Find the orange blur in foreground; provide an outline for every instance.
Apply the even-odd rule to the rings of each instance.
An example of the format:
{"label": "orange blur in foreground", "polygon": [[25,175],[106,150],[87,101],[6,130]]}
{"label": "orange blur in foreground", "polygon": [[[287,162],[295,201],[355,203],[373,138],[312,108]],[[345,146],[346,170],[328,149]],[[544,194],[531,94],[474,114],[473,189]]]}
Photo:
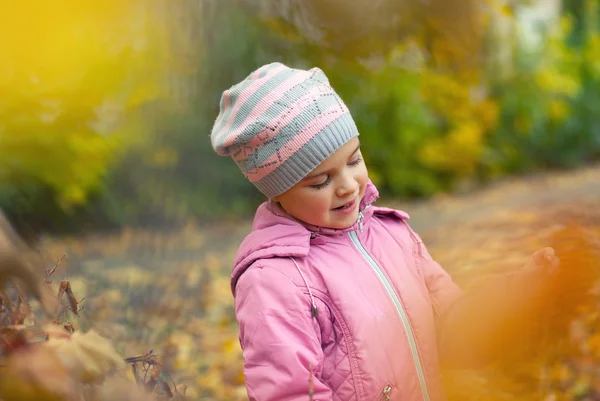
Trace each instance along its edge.
{"label": "orange blur in foreground", "polygon": [[[591,397],[600,390],[600,327],[598,307],[600,303],[600,239],[597,233],[572,224],[552,234],[547,239],[548,245],[553,247],[561,262],[560,269],[545,282],[540,278],[519,276],[519,269],[507,275],[480,277],[476,289],[468,292],[469,301],[459,303],[455,308],[472,308],[459,314],[465,317],[452,333],[463,336],[464,349],[453,349],[452,355],[443,355],[443,359],[451,362],[451,368],[444,372],[444,379],[449,399],[454,401],[477,400],[532,400],[554,401],[578,399],[592,400],[597,398],[583,398],[586,394]],[[472,349],[482,350],[474,360]],[[504,280],[504,285],[498,285],[498,280]]]}

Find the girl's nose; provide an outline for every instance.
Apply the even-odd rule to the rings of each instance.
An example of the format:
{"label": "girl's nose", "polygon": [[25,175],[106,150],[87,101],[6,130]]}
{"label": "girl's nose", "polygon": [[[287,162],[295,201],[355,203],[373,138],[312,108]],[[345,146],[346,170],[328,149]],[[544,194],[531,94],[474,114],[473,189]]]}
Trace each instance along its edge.
{"label": "girl's nose", "polygon": [[358,183],[357,182],[352,175],[347,174],[347,175],[342,176],[342,180],[340,181],[339,185],[336,189],[336,195],[341,198],[346,197],[356,192],[358,187]]}

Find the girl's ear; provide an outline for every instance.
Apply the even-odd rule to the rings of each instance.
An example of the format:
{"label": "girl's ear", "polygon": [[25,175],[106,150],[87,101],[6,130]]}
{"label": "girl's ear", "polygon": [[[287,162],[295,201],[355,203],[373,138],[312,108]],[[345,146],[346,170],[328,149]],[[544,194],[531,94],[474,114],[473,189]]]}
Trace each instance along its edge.
{"label": "girl's ear", "polygon": [[280,197],[281,196],[275,196],[275,197],[268,199],[272,202],[279,203]]}

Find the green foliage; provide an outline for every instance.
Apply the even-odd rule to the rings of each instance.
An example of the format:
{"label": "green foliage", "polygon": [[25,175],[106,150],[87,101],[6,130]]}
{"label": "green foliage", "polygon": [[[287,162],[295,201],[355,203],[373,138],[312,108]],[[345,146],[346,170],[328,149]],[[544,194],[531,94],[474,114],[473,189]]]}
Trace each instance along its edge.
{"label": "green foliage", "polygon": [[[384,195],[407,197],[429,196],[456,188],[461,183],[538,169],[571,167],[600,158],[600,43],[597,0],[569,3],[561,24],[551,29],[541,47],[533,50],[523,47],[518,37],[500,37],[486,43],[484,32],[493,25],[473,2],[462,19],[451,18],[454,8],[412,10],[379,1],[368,17],[384,18],[377,29],[357,32],[344,38],[335,37],[360,23],[356,8],[346,10],[347,21],[324,27],[326,34],[321,41],[306,37],[307,26],[273,13],[258,14],[255,5],[240,0],[225,0],[217,2],[182,3],[165,14],[169,36],[153,35],[156,46],[136,52],[140,31],[120,24],[109,6],[100,19],[122,28],[111,33],[92,23],[88,28],[98,44],[80,51],[87,64],[67,56],[61,63],[39,62],[17,76],[11,73],[25,64],[30,54],[18,53],[19,46],[0,50],[18,55],[12,68],[0,68],[0,85],[10,87],[12,95],[0,104],[0,130],[12,135],[0,135],[0,206],[19,219],[43,221],[45,227],[75,227],[83,221],[98,226],[181,224],[190,219],[208,220],[248,216],[263,198],[229,159],[215,155],[209,137],[222,92],[264,63],[280,61],[299,68],[321,67],[350,108],[360,130],[363,150],[372,178]],[[161,97],[156,87],[166,69],[171,80],[169,97]],[[513,9],[503,8],[496,13],[517,32]],[[168,62],[149,63],[157,49],[169,50]],[[69,31],[62,34],[71,49],[82,49],[81,41],[68,42]],[[514,57],[496,63],[503,57],[491,57],[504,52],[506,45]],[[407,15],[418,15],[419,23],[399,24]],[[48,65],[46,75],[32,75],[33,70]],[[73,15],[55,17],[52,21],[72,22]],[[40,17],[40,24],[53,25]]]}
{"label": "green foliage", "polygon": [[29,215],[44,218],[55,212],[68,211],[88,202],[88,194],[102,190],[104,174],[126,144],[124,132],[139,128],[125,124],[127,115],[139,105],[157,96],[159,70],[140,72],[139,67],[158,58],[157,46],[149,46],[143,41],[149,39],[144,30],[149,21],[136,13],[135,2],[105,2],[101,5],[67,5],[65,1],[44,5],[26,1],[6,7],[0,18],[4,36],[13,39],[0,41],[0,53],[3,61],[0,66],[0,86],[3,94],[0,103],[0,207],[7,209],[11,216]]}
{"label": "green foliage", "polygon": [[595,117],[600,111],[600,76],[597,72],[597,66],[600,62],[598,31],[588,32],[580,48],[568,47],[567,40],[571,33],[571,20],[565,17],[561,24],[548,35],[548,39],[538,52],[530,53],[516,45],[515,73],[507,79],[493,82],[494,94],[502,108],[499,125],[492,131],[486,150],[486,157],[482,161],[485,170],[493,175],[527,171],[532,169],[573,167],[600,158],[600,125]]}
{"label": "green foliage", "polygon": [[372,180],[385,192],[395,194],[431,194],[440,189],[433,175],[419,160],[419,149],[435,132],[437,123],[434,115],[425,103],[420,91],[422,76],[418,73],[399,68],[388,64],[384,69],[370,75],[366,69],[362,76],[355,78],[358,84],[349,85],[347,76],[336,72],[332,69],[331,79],[332,84],[345,100],[350,108],[359,128],[362,147]]}
{"label": "green foliage", "polygon": [[[181,224],[192,218],[204,220],[235,218],[241,215],[249,215],[264,198],[243,176],[231,159],[219,156],[212,149],[209,137],[213,123],[219,111],[218,106],[222,91],[243,79],[253,70],[266,63],[281,59],[281,54],[291,53],[286,48],[291,46],[286,40],[271,33],[241,6],[235,1],[220,1],[212,10],[210,21],[205,21],[203,16],[191,16],[191,23],[203,28],[192,51],[199,57],[207,57],[208,62],[198,65],[190,75],[195,86],[189,95],[176,102],[172,100],[154,103],[144,115],[152,128],[136,141],[126,154],[113,168],[107,185],[108,191],[97,201],[106,216],[117,224],[147,225],[152,224]],[[283,61],[294,62],[293,57]]]}

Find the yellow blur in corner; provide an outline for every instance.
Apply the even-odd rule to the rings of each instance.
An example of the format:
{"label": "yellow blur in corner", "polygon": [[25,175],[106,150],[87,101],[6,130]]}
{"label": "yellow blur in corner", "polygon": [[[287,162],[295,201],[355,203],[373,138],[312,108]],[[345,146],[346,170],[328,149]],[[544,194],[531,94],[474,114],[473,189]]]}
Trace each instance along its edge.
{"label": "yellow blur in corner", "polygon": [[123,142],[132,131],[140,130],[141,120],[131,118],[137,106],[160,96],[165,68],[166,30],[159,11],[153,3],[136,0],[67,2],[62,0],[50,2],[26,1],[6,2],[0,14],[0,134],[0,169],[7,172],[0,177],[0,184],[13,184],[17,180],[30,179],[47,186],[58,193],[61,203],[66,206],[83,202],[90,191],[96,187],[111,160],[123,146]]}
{"label": "yellow blur in corner", "polygon": [[[82,82],[93,86],[94,80],[84,80],[87,74],[102,66],[118,67],[122,63],[148,56],[160,34],[156,32],[158,21],[152,13],[151,3],[136,0],[91,2],[69,2],[61,0],[49,3],[26,0],[5,5],[0,16],[0,28],[4,40],[0,41],[0,49],[3,61],[0,67],[0,82],[5,85],[29,84],[40,85],[40,89],[55,89],[47,93],[63,94],[68,91],[77,89]],[[96,77],[98,81],[111,81],[124,72],[124,68],[113,68]]]}

